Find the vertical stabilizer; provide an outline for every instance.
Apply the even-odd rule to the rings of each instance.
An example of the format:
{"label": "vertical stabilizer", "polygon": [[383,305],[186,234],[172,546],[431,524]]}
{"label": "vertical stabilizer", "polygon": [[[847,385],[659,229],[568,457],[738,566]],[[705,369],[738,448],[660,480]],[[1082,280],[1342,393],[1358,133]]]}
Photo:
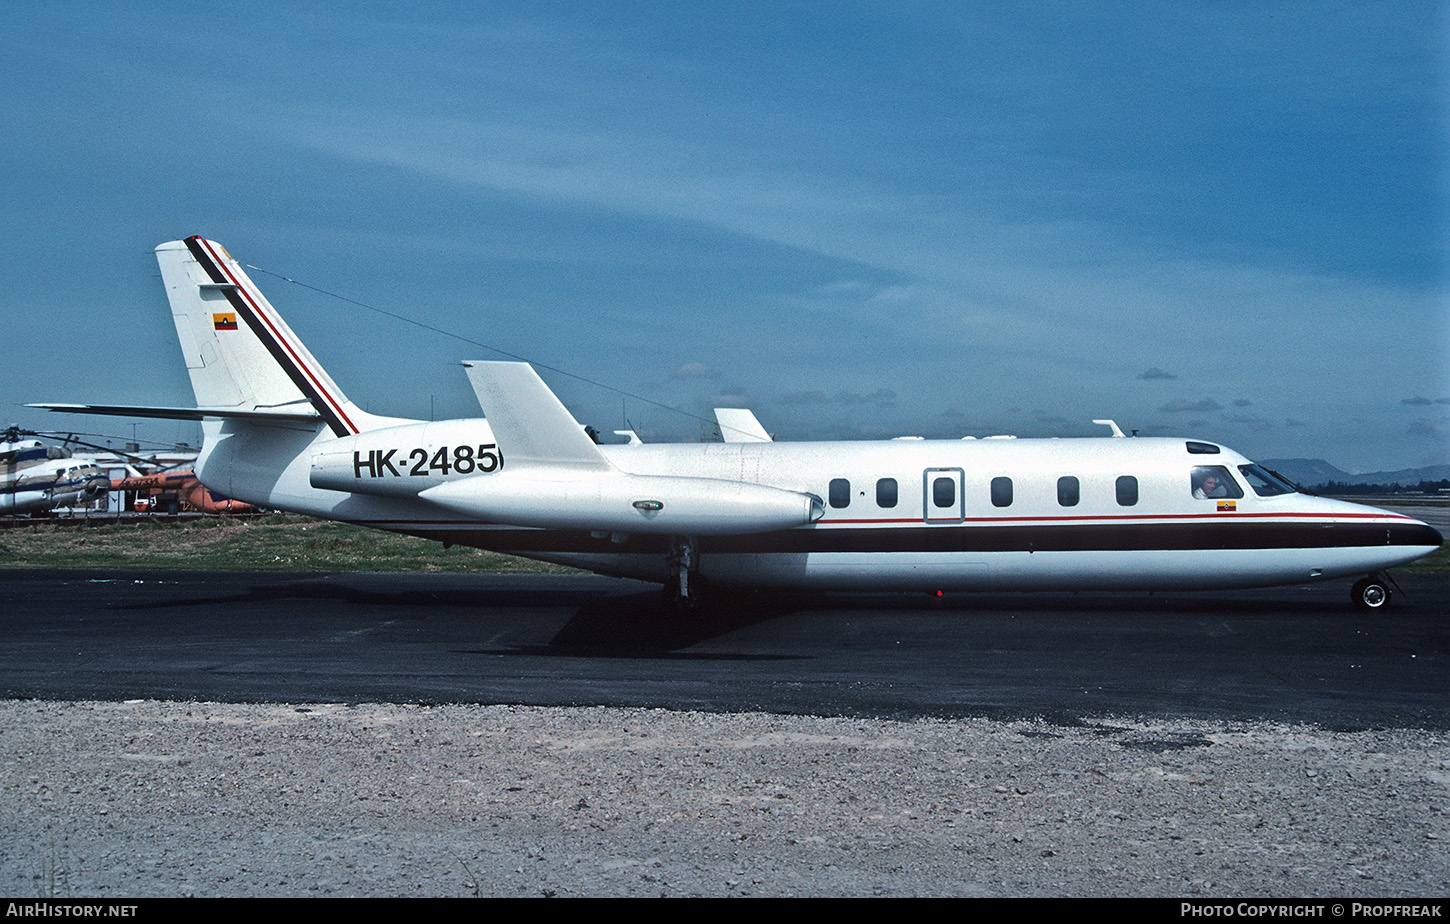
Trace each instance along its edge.
{"label": "vertical stabilizer", "polygon": [[199,237],[159,245],[156,254],[199,408],[284,412],[314,409],[338,437],[369,429],[369,417],[349,401],[236,262],[219,244]]}

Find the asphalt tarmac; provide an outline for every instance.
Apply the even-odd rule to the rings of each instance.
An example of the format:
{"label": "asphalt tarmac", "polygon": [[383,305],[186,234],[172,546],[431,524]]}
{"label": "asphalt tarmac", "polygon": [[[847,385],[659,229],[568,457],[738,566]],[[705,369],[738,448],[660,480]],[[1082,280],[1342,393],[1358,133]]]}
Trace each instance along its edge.
{"label": "asphalt tarmac", "polygon": [[591,576],[0,571],[0,696],[71,700],[175,699],[238,702],[387,702],[618,706],[839,716],[1039,718],[1070,724],[1116,714],[1313,723],[1339,731],[1386,727],[1450,730],[1450,597],[1444,575],[1401,576],[1402,593],[1387,612],[1364,616],[1349,609],[1347,583],[1203,594],[908,595],[745,595],[721,600],[711,610],[680,616],[663,610],[651,585]]}

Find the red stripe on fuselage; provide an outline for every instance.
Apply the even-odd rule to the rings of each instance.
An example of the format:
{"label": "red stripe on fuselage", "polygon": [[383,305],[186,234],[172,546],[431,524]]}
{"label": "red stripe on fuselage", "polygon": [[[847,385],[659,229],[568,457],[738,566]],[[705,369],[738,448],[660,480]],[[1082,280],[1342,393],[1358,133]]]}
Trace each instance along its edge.
{"label": "red stripe on fuselage", "polygon": [[876,518],[822,519],[815,522],[813,526],[854,525],[930,524],[945,525],[1026,523],[1033,522],[1128,522],[1133,521],[1263,519],[1374,519],[1389,522],[1415,522],[1413,517],[1389,513],[1337,513],[1281,512],[1245,513],[1239,512],[1215,512],[1198,514],[1143,514],[1121,515],[1055,516],[934,518]]}

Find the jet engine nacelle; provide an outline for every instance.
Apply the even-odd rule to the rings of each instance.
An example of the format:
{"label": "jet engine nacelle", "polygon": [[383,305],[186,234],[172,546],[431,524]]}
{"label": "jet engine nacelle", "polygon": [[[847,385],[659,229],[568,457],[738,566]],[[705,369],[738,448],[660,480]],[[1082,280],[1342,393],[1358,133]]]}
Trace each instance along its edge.
{"label": "jet engine nacelle", "polygon": [[820,501],[812,495],[758,484],[717,479],[634,474],[616,470],[600,456],[596,465],[526,462],[513,468],[484,421],[442,421],[374,430],[320,444],[312,458],[308,482],[315,488],[381,496],[418,497],[453,512],[484,522],[533,527],[608,532],[699,536],[759,533],[805,526],[824,515]]}
{"label": "jet engine nacelle", "polygon": [[486,522],[544,528],[695,536],[761,533],[808,525],[824,514],[820,501],[812,495],[750,483],[703,478],[643,475],[621,472],[542,467],[529,468],[457,480],[423,490],[418,496],[445,509]]}

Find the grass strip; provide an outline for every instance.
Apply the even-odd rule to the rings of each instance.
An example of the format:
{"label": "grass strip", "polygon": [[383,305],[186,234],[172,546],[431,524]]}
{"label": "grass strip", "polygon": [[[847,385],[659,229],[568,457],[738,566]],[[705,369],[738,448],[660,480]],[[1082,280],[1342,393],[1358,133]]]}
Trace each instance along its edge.
{"label": "grass strip", "polygon": [[366,571],[491,573],[570,573],[573,569],[460,546],[445,549],[440,542],[294,515],[275,515],[256,518],[211,518],[183,521],[160,517],[96,526],[35,525],[0,531],[0,568],[134,569],[145,570]]}

